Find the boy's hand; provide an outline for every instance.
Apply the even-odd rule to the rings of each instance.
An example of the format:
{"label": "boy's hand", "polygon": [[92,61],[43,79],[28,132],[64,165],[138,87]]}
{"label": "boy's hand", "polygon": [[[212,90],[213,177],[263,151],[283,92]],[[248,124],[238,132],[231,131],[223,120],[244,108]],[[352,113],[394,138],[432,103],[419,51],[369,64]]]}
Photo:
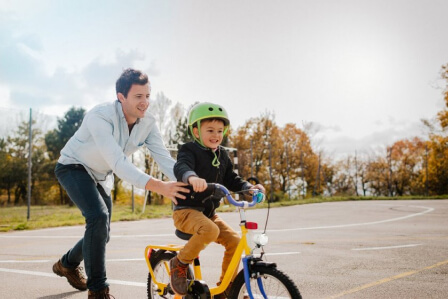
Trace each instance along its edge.
{"label": "boy's hand", "polygon": [[259,184],[256,185],[251,187],[250,187],[249,191],[251,189],[257,189],[262,191],[262,193],[265,193],[265,189],[263,185]]}
{"label": "boy's hand", "polygon": [[203,179],[195,176],[190,176],[188,179],[189,184],[192,186],[194,191],[197,192],[201,192],[205,191],[207,187],[207,183],[206,180]]}

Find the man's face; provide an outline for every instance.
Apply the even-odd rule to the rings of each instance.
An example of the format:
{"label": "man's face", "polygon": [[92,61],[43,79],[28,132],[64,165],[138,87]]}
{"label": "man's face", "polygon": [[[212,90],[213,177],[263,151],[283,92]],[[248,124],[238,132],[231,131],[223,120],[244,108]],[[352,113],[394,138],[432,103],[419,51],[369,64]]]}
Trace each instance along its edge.
{"label": "man's face", "polygon": [[148,83],[144,85],[133,84],[130,89],[126,98],[125,99],[124,95],[118,92],[118,99],[120,100],[125,117],[128,124],[134,124],[138,118],[144,118],[145,113],[149,106],[149,100],[150,94],[149,85]]}

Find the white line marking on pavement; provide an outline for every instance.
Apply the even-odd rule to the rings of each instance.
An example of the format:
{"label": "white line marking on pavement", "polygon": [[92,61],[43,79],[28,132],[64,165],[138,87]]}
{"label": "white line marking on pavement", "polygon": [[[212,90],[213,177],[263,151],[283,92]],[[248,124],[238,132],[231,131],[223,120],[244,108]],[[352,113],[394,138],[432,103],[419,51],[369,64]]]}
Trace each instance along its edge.
{"label": "white line marking on pavement", "polygon": [[107,259],[106,262],[116,262],[133,261],[145,261],[145,259],[143,258],[128,258],[124,259]]}
{"label": "white line marking on pavement", "polygon": [[272,256],[285,255],[289,255],[300,254],[300,252],[285,252],[281,253],[265,253],[266,256]]}
{"label": "white line marking on pavement", "polygon": [[[29,239],[33,238],[50,239],[59,239],[64,238],[69,239],[67,238],[79,239],[83,236],[81,235],[75,236],[55,235],[51,236],[39,235],[0,235],[0,238],[25,238]],[[140,238],[171,237],[175,237],[175,233],[170,233],[172,234],[164,234],[142,235],[111,235],[111,238]]]}
{"label": "white line marking on pavement", "polygon": [[45,263],[51,261],[49,260],[0,260],[0,263]]}
{"label": "white line marking on pavement", "polygon": [[[47,277],[58,278],[60,277],[53,273],[40,272],[36,271],[29,271],[13,269],[0,268],[0,272],[12,273],[30,275]],[[134,282],[131,281],[115,280],[108,279],[108,282],[112,284],[125,285],[129,286],[146,287],[146,283]]]}
{"label": "white line marking on pavement", "polygon": [[340,225],[326,226],[314,227],[302,228],[280,229],[267,230],[267,232],[276,232],[289,231],[308,230],[319,229],[340,228],[349,227],[360,226],[378,224],[397,221],[406,219],[418,216],[434,211],[434,208],[418,206],[408,206],[417,208],[426,209],[425,211],[404,216],[400,217],[377,221],[360,223],[346,224]]}
{"label": "white line marking on pavement", "polygon": [[[52,262],[54,261],[46,260],[0,260],[0,263],[8,263],[12,264],[17,263],[45,263]],[[146,260],[143,258],[125,258],[121,259],[107,259],[106,262],[130,262],[135,261],[140,262]],[[300,254],[300,252],[283,252],[281,253],[265,253],[266,256],[291,255],[298,254]]]}
{"label": "white line marking on pavement", "polygon": [[409,244],[407,245],[399,245],[393,246],[379,247],[361,248],[353,248],[352,250],[358,251],[369,250],[381,250],[390,249],[401,248],[414,247],[422,245],[423,244]]}
{"label": "white line marking on pavement", "polygon": [[31,271],[12,269],[0,268],[0,272],[14,273],[21,274],[32,275],[37,276],[54,277],[58,277],[56,274],[52,273],[41,272],[35,271]]}
{"label": "white line marking on pavement", "polygon": [[[325,229],[340,228],[360,226],[369,225],[379,224],[397,221],[408,219],[414,217],[423,215],[430,212],[434,211],[435,209],[430,207],[416,206],[405,206],[401,206],[402,207],[412,207],[416,208],[425,209],[424,211],[400,217],[382,220],[369,222],[347,224],[327,226],[322,226],[301,228],[275,229],[265,230],[268,232],[276,232],[297,231],[306,230]],[[46,238],[51,239],[74,238],[79,239],[81,236],[74,236],[56,235],[52,236],[32,235],[4,235],[0,234],[0,238],[39,238],[44,239]],[[114,235],[112,232],[111,238],[150,238],[171,237],[175,237],[174,234],[162,234],[140,235]]]}
{"label": "white line marking on pavement", "polygon": [[115,280],[108,279],[107,282],[111,283],[112,284],[124,285],[131,286],[146,287],[147,285],[146,283],[142,283],[129,281]]}

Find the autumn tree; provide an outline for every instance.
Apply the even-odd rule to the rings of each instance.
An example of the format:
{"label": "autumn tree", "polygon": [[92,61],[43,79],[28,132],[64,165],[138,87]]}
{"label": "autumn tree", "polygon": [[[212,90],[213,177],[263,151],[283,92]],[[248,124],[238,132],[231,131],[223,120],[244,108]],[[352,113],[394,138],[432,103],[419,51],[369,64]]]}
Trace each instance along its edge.
{"label": "autumn tree", "polygon": [[425,146],[423,141],[416,137],[411,140],[400,140],[394,143],[390,148],[390,157],[392,165],[392,171],[391,182],[394,192],[399,196],[415,194],[415,190],[411,187],[416,184],[412,183],[417,180],[424,164],[424,150]]}
{"label": "autumn tree", "polygon": [[349,154],[345,159],[342,159],[337,162],[335,166],[337,170],[337,172],[332,181],[335,194],[340,196],[355,195],[356,192],[355,189],[357,186],[355,178],[355,173],[356,169],[355,164],[355,158]]}
{"label": "autumn tree", "polygon": [[10,204],[12,199],[12,189],[14,181],[12,174],[13,158],[11,154],[7,145],[7,140],[4,138],[0,138],[0,192],[5,189],[6,193],[6,204]]}
{"label": "autumn tree", "polygon": [[430,194],[448,194],[448,137],[437,135],[433,135],[428,143],[429,150],[428,157],[428,178],[427,176],[429,190]]}
{"label": "autumn tree", "polygon": [[[85,115],[85,109],[72,107],[62,117],[57,119],[57,127],[54,129],[46,133],[44,138],[49,158],[49,163],[45,167],[46,172],[49,177],[53,178],[54,182],[57,182],[56,178],[54,175],[54,170],[61,150],[82,124],[82,121]],[[59,192],[59,200],[61,204],[72,204],[62,187],[57,183]]]}
{"label": "autumn tree", "polygon": [[445,130],[448,126],[448,63],[441,67],[441,77],[445,82],[445,87],[443,90],[443,95],[445,103],[445,108],[437,114],[437,118],[440,123],[441,127]]}
{"label": "autumn tree", "polygon": [[251,176],[256,177],[264,184],[266,183],[270,184],[269,179],[269,146],[271,143],[271,133],[276,126],[272,118],[271,114],[267,113],[259,117],[250,119],[242,126],[235,131],[231,136],[231,145],[238,149],[239,172],[242,177],[247,178]]}

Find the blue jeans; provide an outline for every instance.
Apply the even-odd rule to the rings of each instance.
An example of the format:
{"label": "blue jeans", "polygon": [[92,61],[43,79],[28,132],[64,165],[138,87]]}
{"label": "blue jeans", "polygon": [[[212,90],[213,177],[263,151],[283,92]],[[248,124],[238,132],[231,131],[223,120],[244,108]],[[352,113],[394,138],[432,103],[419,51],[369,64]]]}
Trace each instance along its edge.
{"label": "blue jeans", "polygon": [[61,262],[64,267],[71,268],[76,268],[84,259],[84,264],[87,277],[87,289],[94,291],[98,291],[108,286],[106,274],[105,257],[106,244],[109,240],[110,226],[110,220],[112,212],[112,201],[110,196],[106,194],[103,188],[93,180],[82,165],[76,164],[65,165],[57,163],[55,170],[56,177],[65,190],[72,201],[81,211],[86,223],[84,237],[80,240],[61,258]]}

